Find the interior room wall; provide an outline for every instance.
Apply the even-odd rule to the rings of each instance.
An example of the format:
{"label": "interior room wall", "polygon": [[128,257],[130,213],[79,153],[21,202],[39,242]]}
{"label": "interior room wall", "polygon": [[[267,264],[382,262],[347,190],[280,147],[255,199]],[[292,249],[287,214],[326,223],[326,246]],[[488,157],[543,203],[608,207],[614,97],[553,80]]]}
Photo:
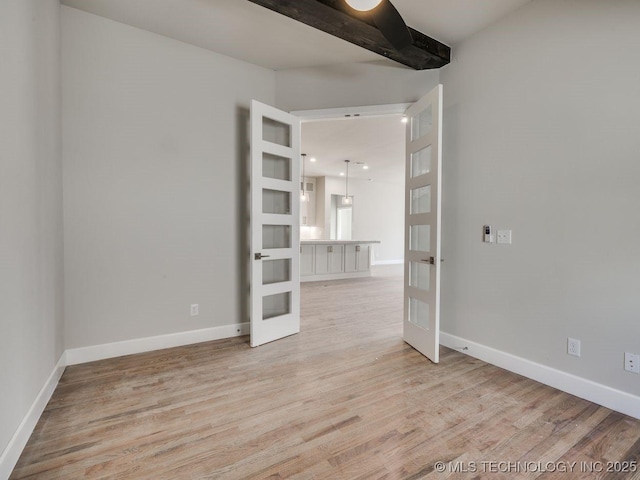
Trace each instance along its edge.
{"label": "interior room wall", "polygon": [[[378,240],[382,243],[374,245],[374,263],[401,263],[404,255],[404,186],[399,184],[376,182],[349,178],[349,194],[354,196],[353,209],[352,240]],[[345,178],[331,177],[325,177],[325,185],[324,208],[326,238],[329,238],[331,219],[331,195],[345,195]]]}
{"label": "interior room wall", "polygon": [[[0,106],[0,241],[0,446],[0,458],[4,459],[7,446],[61,357],[63,350],[62,185],[60,99],[60,50],[59,5],[58,0],[10,0],[0,2]],[[0,463],[0,478],[5,469],[13,466]]]}
{"label": "interior room wall", "polygon": [[390,61],[382,60],[378,62],[342,64],[329,66],[289,69],[276,72],[276,100],[278,108],[289,111],[406,103],[415,102],[439,83],[439,70],[429,70],[417,71]]}
{"label": "interior room wall", "polygon": [[[536,0],[456,47],[452,64],[441,70],[444,87],[444,165],[442,307],[442,331],[632,394],[640,395],[640,376],[623,371],[623,352],[640,353],[640,296],[637,291],[640,264],[640,190],[637,183],[640,176],[640,64],[637,60],[640,49],[640,3],[634,0]],[[482,244],[482,225],[513,230],[512,246]],[[567,355],[567,336],[581,340],[581,358]]]}
{"label": "interior room wall", "polygon": [[[248,290],[241,260],[246,224],[246,168],[248,113],[251,98],[274,104],[275,72],[68,7],[62,7],[64,192],[66,347],[73,348],[240,323],[248,320],[242,305]],[[190,304],[199,304],[199,316],[190,317]]]}

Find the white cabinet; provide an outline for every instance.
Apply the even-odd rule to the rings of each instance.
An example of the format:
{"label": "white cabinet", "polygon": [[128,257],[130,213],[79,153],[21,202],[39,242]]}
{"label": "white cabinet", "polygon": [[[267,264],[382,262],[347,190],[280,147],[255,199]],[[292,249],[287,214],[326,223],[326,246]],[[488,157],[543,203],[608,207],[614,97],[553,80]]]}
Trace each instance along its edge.
{"label": "white cabinet", "polygon": [[343,256],[344,252],[344,245],[315,245],[315,275],[342,273],[344,270]]}
{"label": "white cabinet", "polygon": [[301,245],[300,250],[300,276],[309,276],[314,275],[315,271],[315,245]]}
{"label": "white cabinet", "polygon": [[328,247],[329,251],[328,253],[329,267],[329,273],[339,273],[344,272],[344,258],[343,260],[344,252],[344,245],[332,245]]}
{"label": "white cabinet", "polygon": [[301,255],[300,266],[302,281],[311,281],[361,277],[370,275],[370,262],[371,244],[380,242],[374,241],[357,243],[348,241],[343,243],[339,241],[316,241],[319,243],[312,243],[315,241],[307,241],[301,245]]}
{"label": "white cabinet", "polygon": [[366,244],[360,245],[345,245],[345,272],[364,272],[370,270],[370,245]]}

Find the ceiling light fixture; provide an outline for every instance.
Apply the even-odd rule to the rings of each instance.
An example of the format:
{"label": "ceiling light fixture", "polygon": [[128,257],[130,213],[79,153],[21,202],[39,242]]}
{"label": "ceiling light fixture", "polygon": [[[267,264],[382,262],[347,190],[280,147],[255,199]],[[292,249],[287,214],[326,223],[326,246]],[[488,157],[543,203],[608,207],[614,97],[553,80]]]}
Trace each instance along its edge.
{"label": "ceiling light fixture", "polygon": [[368,170],[369,168],[369,166],[365,164],[365,165],[362,166],[363,170]]}
{"label": "ceiling light fixture", "polygon": [[314,163],[318,160],[314,157],[311,157],[310,160],[311,163]]}
{"label": "ceiling light fixture", "polygon": [[308,195],[306,191],[305,190],[305,163],[306,155],[307,154],[303,153],[301,154],[302,160],[302,164],[301,185],[301,189],[300,202],[305,202],[309,200]]}
{"label": "ceiling light fixture", "polygon": [[360,11],[368,11],[373,9],[380,4],[382,0],[346,0],[346,3],[354,9]]}
{"label": "ceiling light fixture", "polygon": [[345,160],[346,165],[345,184],[345,195],[342,199],[342,205],[352,205],[353,201],[353,197],[350,197],[348,193],[349,167],[350,160]]}
{"label": "ceiling light fixture", "polygon": [[402,116],[401,122],[405,124],[408,123],[408,118],[406,114]]}

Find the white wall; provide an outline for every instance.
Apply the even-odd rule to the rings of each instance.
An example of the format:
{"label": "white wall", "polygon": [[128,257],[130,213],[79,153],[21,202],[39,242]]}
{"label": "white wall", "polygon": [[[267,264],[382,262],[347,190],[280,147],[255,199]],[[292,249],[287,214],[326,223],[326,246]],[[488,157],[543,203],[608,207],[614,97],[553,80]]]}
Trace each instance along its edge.
{"label": "white wall", "polygon": [[[64,188],[66,346],[72,348],[237,323],[248,320],[242,306],[247,294],[246,279],[241,272],[246,182],[244,161],[247,152],[246,123],[251,98],[274,104],[275,80],[274,72],[71,8],[62,7],[63,44]],[[190,318],[189,305],[198,303],[201,315]]]}
{"label": "white wall", "polygon": [[[640,61],[640,3],[635,0],[536,0],[455,48],[453,63],[441,71],[445,100],[444,125],[444,203],[442,326],[443,331],[636,395],[640,394],[640,376],[623,371],[623,351],[640,352],[640,296],[637,291],[640,268],[640,187]],[[484,224],[513,229],[513,246],[484,245],[481,241],[481,229]],[[568,336],[582,340],[582,358],[570,357],[565,353]]]}
{"label": "white wall", "polygon": [[430,91],[439,81],[439,70],[429,70],[417,71],[390,61],[384,60],[378,62],[343,64],[330,66],[289,69],[276,72],[276,99],[277,107],[288,111],[404,103],[414,102]]}
{"label": "white wall", "polygon": [[[3,452],[59,360],[63,350],[62,183],[60,136],[60,76],[59,5],[57,0],[2,0],[0,4],[0,144],[0,386],[0,454]],[[13,465],[0,465],[0,477],[3,469]]]}
{"label": "white wall", "polygon": [[[377,182],[349,178],[349,194],[354,196],[352,235],[352,240],[378,240],[382,243],[374,245],[374,262],[381,262],[401,261],[404,256],[404,186],[400,184]],[[345,195],[345,178],[331,177],[325,177],[325,201],[324,205],[325,219],[325,238],[329,238],[330,231],[331,195]]]}

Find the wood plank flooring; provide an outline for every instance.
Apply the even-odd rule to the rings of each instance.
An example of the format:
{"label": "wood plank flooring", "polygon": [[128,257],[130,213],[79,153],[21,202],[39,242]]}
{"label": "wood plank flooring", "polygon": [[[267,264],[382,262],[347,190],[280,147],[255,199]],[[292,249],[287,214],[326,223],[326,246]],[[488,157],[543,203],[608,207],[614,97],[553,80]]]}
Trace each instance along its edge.
{"label": "wood plank flooring", "polygon": [[[597,472],[616,461],[640,462],[640,422],[443,347],[440,365],[434,365],[401,341],[402,279],[397,267],[387,267],[371,278],[302,284],[302,333],[255,349],[250,349],[246,336],[68,367],[10,478],[15,479],[107,479],[378,479],[563,478],[640,479],[640,473]],[[438,472],[439,462],[445,462],[445,472]],[[588,467],[596,472],[582,472]]]}

